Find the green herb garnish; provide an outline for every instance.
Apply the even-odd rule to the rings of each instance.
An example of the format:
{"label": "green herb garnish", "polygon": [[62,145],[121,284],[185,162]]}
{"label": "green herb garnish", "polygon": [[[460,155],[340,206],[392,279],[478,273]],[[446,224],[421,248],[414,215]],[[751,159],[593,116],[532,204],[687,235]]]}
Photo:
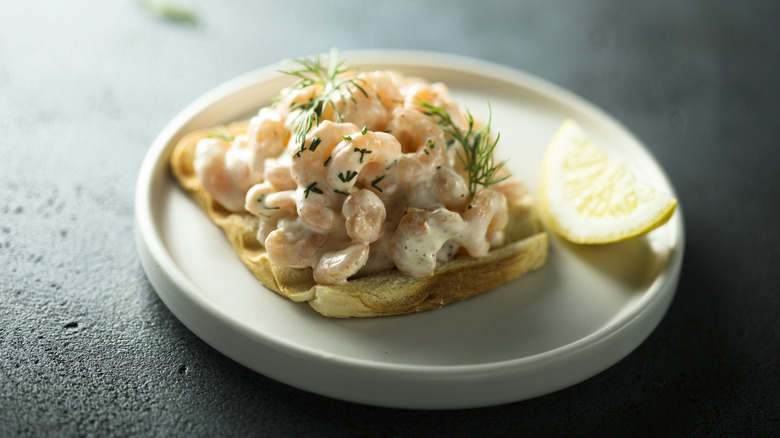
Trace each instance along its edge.
{"label": "green herb garnish", "polygon": [[342,172],[338,174],[338,178],[343,182],[348,182],[358,175],[358,172],[356,171],[347,170],[345,176]]}
{"label": "green herb garnish", "polygon": [[317,183],[316,181],[308,185],[304,190],[304,198],[308,198],[309,193],[312,192],[318,194],[324,194],[322,190],[316,187]]}
{"label": "green herb garnish", "polygon": [[382,175],[371,182],[371,186],[373,187],[380,192],[383,192],[383,190],[379,187],[376,185],[384,179],[386,175]]}
{"label": "green herb garnish", "polygon": [[496,164],[494,163],[493,152],[500,138],[500,134],[497,135],[495,141],[490,140],[491,133],[492,109],[488,103],[490,114],[487,125],[475,130],[473,115],[466,109],[468,129],[464,133],[453,121],[449,113],[445,110],[425,102],[417,103],[425,109],[424,114],[437,119],[438,124],[462,146],[462,152],[457,154],[467,173],[470,194],[473,198],[480,187],[486,187],[504,180],[510,176],[497,177],[498,171],[505,165],[506,159]]}
{"label": "green herb garnish", "polygon": [[372,151],[367,149],[367,148],[362,149],[358,148],[354,148],[354,152],[358,152],[361,154],[360,157],[360,163],[363,163],[364,155],[366,154],[370,154],[373,152]]}
{"label": "green herb garnish", "polygon": [[316,149],[321,142],[322,141],[321,138],[317,137],[313,137],[310,145],[309,148],[312,152],[316,150]]}
{"label": "green herb garnish", "polygon": [[232,141],[236,138],[234,136],[230,135],[226,127],[222,126],[221,126],[217,128],[217,132],[215,132],[207,136],[207,138],[217,138],[221,139],[225,141]]}
{"label": "green herb garnish", "polygon": [[273,207],[269,206],[265,203],[265,199],[267,195],[264,194],[259,198],[257,202],[260,203],[263,208],[269,210],[273,210],[281,208],[278,206]]}
{"label": "green herb garnish", "polygon": [[[294,136],[295,142],[301,145],[299,153],[305,150],[305,137],[309,131],[320,123],[320,119],[327,107],[331,107],[336,115],[336,121],[342,121],[342,116],[335,103],[334,99],[337,93],[348,93],[352,95],[351,86],[368,96],[360,84],[363,80],[353,77],[349,78],[341,77],[344,73],[358,70],[343,66],[344,60],[339,60],[338,52],[335,48],[330,51],[327,63],[317,55],[313,60],[305,59],[300,59],[293,61],[301,67],[293,70],[283,70],[279,72],[299,78],[298,81],[288,90],[295,91],[314,85],[322,86],[321,93],[307,101],[293,104],[288,110],[288,114],[298,110],[290,125],[290,131]],[[280,95],[275,102],[275,104],[285,96]]]}

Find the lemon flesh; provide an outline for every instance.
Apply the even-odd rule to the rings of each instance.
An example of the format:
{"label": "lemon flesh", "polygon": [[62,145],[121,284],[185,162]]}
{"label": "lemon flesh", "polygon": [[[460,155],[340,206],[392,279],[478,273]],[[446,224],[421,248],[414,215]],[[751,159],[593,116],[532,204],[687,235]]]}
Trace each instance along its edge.
{"label": "lemon flesh", "polygon": [[567,120],[561,126],[551,141],[545,154],[542,166],[540,193],[540,211],[551,230],[571,242],[583,244],[600,244],[616,242],[644,234],[666,223],[672,215],[677,205],[676,199],[640,181],[622,164],[612,160],[592,142],[575,122]]}

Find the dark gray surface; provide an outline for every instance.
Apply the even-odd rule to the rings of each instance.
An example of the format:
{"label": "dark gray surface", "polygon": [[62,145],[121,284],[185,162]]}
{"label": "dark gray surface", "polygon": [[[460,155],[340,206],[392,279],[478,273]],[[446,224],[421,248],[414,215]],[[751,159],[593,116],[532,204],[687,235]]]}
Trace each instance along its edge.
{"label": "dark gray surface", "polygon": [[[189,2],[200,20],[194,27],[161,20],[131,1],[2,2],[0,13],[0,435],[194,435],[339,436],[576,434],[767,435],[780,429],[780,343],[778,200],[778,165],[780,141],[780,2],[651,2],[597,1],[443,2],[418,5],[416,1],[385,2],[377,6],[354,2]],[[258,375],[224,357],[190,333],[159,301],[140,267],[133,238],[133,197],[138,168],[154,136],[177,112],[199,95],[231,77],[283,59],[327,51],[332,46],[348,49],[415,48],[468,55],[521,69],[570,89],[608,111],[645,142],[675,183],[686,218],[687,246],[678,295],[657,330],[632,355],[590,380],[547,396],[499,407],[439,412],[392,410],[341,402],[303,392]]]}

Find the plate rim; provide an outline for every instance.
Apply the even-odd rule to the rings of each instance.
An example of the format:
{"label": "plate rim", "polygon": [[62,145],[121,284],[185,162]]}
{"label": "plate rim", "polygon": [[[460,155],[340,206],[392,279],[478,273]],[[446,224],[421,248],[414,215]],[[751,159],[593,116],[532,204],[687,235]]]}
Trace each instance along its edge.
{"label": "plate rim", "polygon": [[[466,378],[487,373],[503,375],[517,374],[518,368],[540,366],[607,340],[633,324],[653,305],[660,306],[657,321],[650,321],[645,334],[619,358],[623,357],[643,342],[661,320],[674,296],[681,269],[685,243],[682,209],[680,205],[671,223],[675,225],[675,244],[666,266],[630,312],[576,341],[533,355],[487,363],[446,365],[384,363],[380,361],[323,354],[309,347],[287,343],[249,329],[231,318],[229,314],[195,291],[196,287],[177,266],[165,247],[160,231],[156,229],[152,211],[153,196],[150,191],[161,166],[167,168],[167,159],[176,137],[181,135],[187,123],[209,106],[251,85],[278,75],[277,70],[285,63],[279,63],[254,70],[227,81],[200,96],[175,116],[156,137],[143,161],[136,186],[135,207],[135,228],[137,248],[145,271],[157,294],[177,318],[202,339],[206,340],[200,330],[193,328],[186,309],[188,304],[216,317],[220,323],[261,343],[270,349],[285,350],[287,354],[311,360],[324,360],[351,370],[407,374],[446,381],[454,377]],[[664,170],[644,144],[627,129],[604,111],[573,93],[545,80],[506,66],[470,57],[435,52],[400,50],[363,50],[344,52],[343,56],[360,65],[385,64],[422,66],[494,77],[527,88],[588,113],[633,139],[647,156],[675,196],[674,187]],[[342,399],[380,405],[381,401],[360,396],[329,393],[306,387],[302,389]],[[263,374],[294,386],[300,386],[251,365],[207,341],[213,347],[234,360]],[[190,303],[160,290],[166,280],[175,285]],[[482,406],[496,403],[461,403],[457,407]],[[440,403],[418,404],[420,408],[437,408]],[[617,362],[617,360],[590,374],[595,375]],[[389,403],[395,407],[405,407],[395,403]]]}

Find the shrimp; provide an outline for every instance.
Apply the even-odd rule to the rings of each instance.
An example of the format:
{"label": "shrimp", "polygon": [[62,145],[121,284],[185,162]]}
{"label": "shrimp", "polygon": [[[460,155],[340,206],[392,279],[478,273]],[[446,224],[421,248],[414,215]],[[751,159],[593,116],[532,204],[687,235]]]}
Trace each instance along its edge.
{"label": "shrimp", "polygon": [[295,190],[277,191],[270,183],[266,182],[253,186],[247,193],[245,199],[245,209],[250,213],[260,217],[265,220],[275,220],[281,217],[289,215],[296,211]]}
{"label": "shrimp", "polygon": [[401,221],[389,245],[389,252],[398,269],[411,276],[420,277],[432,274],[436,267],[438,254],[444,244],[455,237],[461,237],[467,233],[466,225],[459,214],[443,208],[432,210],[426,210],[411,207]]}
{"label": "shrimp", "polygon": [[387,109],[382,101],[376,97],[376,91],[370,86],[364,82],[360,81],[361,90],[353,89],[344,93],[334,102],[335,108],[333,118],[343,122],[350,123],[360,126],[366,126],[372,130],[382,130],[386,125],[390,117]]}
{"label": "shrimp", "polygon": [[256,236],[257,241],[264,246],[267,239],[271,232],[275,231],[278,227],[278,221],[274,220],[260,220],[259,223],[258,230]]}
{"label": "shrimp", "polygon": [[353,275],[363,267],[368,259],[369,255],[369,244],[366,243],[356,242],[343,249],[324,253],[313,269],[313,275],[316,282],[320,284],[332,285],[346,282],[347,278]]}
{"label": "shrimp", "polygon": [[265,107],[250,122],[246,134],[236,136],[225,154],[226,168],[238,186],[245,189],[263,181],[264,165],[266,158],[278,156],[284,149],[284,129],[279,114]]}
{"label": "shrimp", "polygon": [[245,189],[237,184],[227,166],[226,159],[226,151],[230,145],[227,141],[217,138],[207,138],[199,141],[197,145],[193,164],[197,175],[206,191],[223,207],[234,212],[243,211]]}
{"label": "shrimp", "polygon": [[357,130],[344,138],[333,150],[331,163],[328,168],[325,180],[326,184],[335,190],[347,193],[359,182],[367,188],[371,187],[378,192],[388,195],[396,192],[397,188],[394,173],[391,169],[395,167],[396,161],[401,154],[401,147],[396,138],[389,134],[382,132]]}
{"label": "shrimp", "polygon": [[432,178],[423,178],[413,183],[409,184],[408,205],[417,208],[430,209],[442,206],[450,210],[459,211],[464,209],[469,201],[470,197],[466,184],[463,178],[453,170],[447,167],[443,167],[435,172]]}
{"label": "shrimp", "polygon": [[442,202],[437,196],[434,190],[433,180],[425,178],[408,185],[407,205],[410,207],[425,209],[433,209],[442,206]]}
{"label": "shrimp", "polygon": [[433,180],[433,188],[438,198],[447,209],[460,211],[465,208],[470,198],[468,187],[463,177],[449,167],[443,167],[435,173]]}
{"label": "shrimp", "polygon": [[292,177],[298,186],[306,186],[314,181],[323,180],[328,167],[326,163],[334,148],[340,144],[345,136],[360,131],[355,125],[347,123],[336,123],[325,120],[308,134],[302,149],[298,145],[294,145],[290,166]]}
{"label": "shrimp", "polygon": [[[316,182],[305,188],[300,188],[295,192],[299,200],[297,207],[297,213],[300,221],[312,229],[324,233],[329,231],[335,226],[337,217],[335,211],[327,205],[327,201],[322,194],[324,193],[315,186]],[[314,191],[316,189],[319,193]]]}
{"label": "shrimp", "polygon": [[194,166],[204,188],[212,195],[214,202],[231,211],[245,211],[260,219],[256,235],[274,264],[294,268],[311,268],[316,284],[341,284],[351,277],[397,268],[415,278],[433,273],[438,263],[460,254],[480,257],[505,240],[503,229],[508,222],[507,203],[528,198],[521,183],[508,179],[471,197],[464,163],[458,158],[463,146],[453,143],[449,121],[427,114],[429,104],[447,113],[457,128],[469,129],[468,122],[450,97],[446,86],[385,71],[363,73],[347,69],[335,84],[329,81],[309,85],[305,80],[284,90],[274,106],[262,109],[250,120],[246,133],[232,139],[210,138],[198,142]]}
{"label": "shrimp", "polygon": [[456,103],[450,97],[448,88],[443,83],[435,83],[431,84],[425,83],[416,83],[403,88],[402,91],[404,98],[403,107],[408,109],[420,111],[422,109],[420,105],[422,103],[430,104],[443,110],[450,114],[452,121],[461,129],[466,129],[466,121]]}
{"label": "shrimp", "polygon": [[369,257],[364,266],[357,272],[357,276],[362,276],[393,269],[395,265],[392,258],[389,253],[389,243],[394,231],[395,230],[389,231],[386,225],[381,237],[369,245]]}
{"label": "shrimp", "polygon": [[267,157],[277,155],[284,149],[283,142],[284,135],[280,117],[270,109],[264,109],[250,121],[247,134],[237,136],[231,141],[214,137],[204,138],[197,144],[195,162],[196,172],[204,187],[218,202],[230,211],[241,211],[243,206],[239,204],[239,199],[243,198],[248,188],[263,181],[264,162]]}
{"label": "shrimp", "polygon": [[347,235],[355,242],[370,243],[376,241],[381,236],[386,216],[385,206],[376,194],[368,190],[363,189],[353,193],[348,196],[342,207],[342,213],[346,220],[345,222]]}
{"label": "shrimp", "polygon": [[404,107],[412,109],[418,109],[421,102],[422,103],[426,103],[438,106],[439,96],[428,83],[416,83],[404,88]]}
{"label": "shrimp", "polygon": [[325,187],[324,181],[328,163],[334,148],[341,142],[343,136],[357,131],[356,126],[351,124],[343,124],[324,121],[308,135],[303,147],[293,154],[290,168],[292,177],[297,186],[298,205],[297,214],[304,223],[315,230],[326,232],[332,228],[335,222],[336,214],[330,206],[338,202],[337,198],[342,196]]}
{"label": "shrimp", "polygon": [[280,114],[286,114],[285,124],[288,129],[290,124],[294,122],[296,118],[300,113],[300,109],[292,109],[295,105],[304,103],[312,100],[322,92],[323,88],[321,84],[314,84],[300,88],[292,86],[282,90],[280,94],[281,98],[273,108]]}
{"label": "shrimp", "polygon": [[263,108],[257,115],[251,119],[246,136],[249,146],[250,151],[246,161],[248,165],[250,173],[254,176],[257,182],[261,182],[264,171],[264,165],[267,158],[276,157],[284,150],[285,131],[280,114],[269,108]]}
{"label": "shrimp", "polygon": [[355,85],[345,86],[332,93],[333,105],[328,105],[324,110],[322,116],[325,119],[355,124],[360,127],[367,126],[370,131],[383,131],[391,118],[393,108],[401,104],[402,97],[388,72],[374,71],[375,72],[362,73],[353,78]]}
{"label": "shrimp", "polygon": [[406,183],[411,183],[421,178],[431,176],[446,160],[446,145],[442,128],[419,111],[407,108],[399,107],[394,110],[392,119],[388,126],[388,131],[400,141],[404,155],[398,162],[399,181]]}
{"label": "shrimp", "polygon": [[[342,206],[342,213],[346,220],[345,223],[346,235],[353,240],[346,248],[337,251],[325,252],[314,269],[314,276],[316,281],[323,284],[335,284],[342,283],[363,269],[370,260],[369,255],[374,259],[372,265],[369,269],[377,269],[386,270],[393,267],[393,263],[386,251],[388,233],[384,233],[385,229],[386,210],[383,201],[373,192],[363,188],[349,195]],[[382,236],[386,237],[378,246],[374,245]],[[378,255],[377,250],[383,253]]]}
{"label": "shrimp", "polygon": [[276,158],[269,158],[265,160],[264,167],[264,172],[263,179],[278,190],[294,190],[297,186],[291,172],[291,156],[287,154],[283,154]]}
{"label": "shrimp", "polygon": [[237,186],[241,188],[246,188],[262,180],[262,173],[253,172],[249,164],[251,160],[252,150],[246,135],[240,135],[235,137],[230,146],[225,152],[225,166],[228,173]]}
{"label": "shrimp", "polygon": [[497,191],[482,189],[472,200],[462,215],[442,207],[432,210],[421,209],[410,207],[400,223],[397,230],[390,243],[389,250],[395,264],[403,272],[413,276],[424,276],[433,273],[436,267],[437,260],[449,259],[459,247],[463,246],[471,257],[481,257],[487,254],[491,246],[503,244],[503,229],[508,221],[506,198]]}
{"label": "shrimp", "polygon": [[317,260],[318,255],[329,239],[329,235],[317,232],[308,228],[297,218],[293,216],[280,219],[276,230],[270,232],[264,242],[269,257],[276,265],[295,268],[304,268],[313,266]]}
{"label": "shrimp", "polygon": [[402,96],[398,88],[397,79],[392,72],[384,71],[374,71],[361,74],[361,76],[364,82],[376,92],[376,97],[383,103],[386,108],[390,111],[402,101]]}
{"label": "shrimp", "polygon": [[[460,241],[472,257],[480,257],[488,254],[491,244],[485,236],[489,233],[501,232],[508,223],[508,211],[506,198],[499,192],[489,189],[483,189],[476,194],[463,214],[464,221],[468,223],[470,231],[465,239]],[[492,233],[491,240],[495,243],[503,243],[503,238]]]}

